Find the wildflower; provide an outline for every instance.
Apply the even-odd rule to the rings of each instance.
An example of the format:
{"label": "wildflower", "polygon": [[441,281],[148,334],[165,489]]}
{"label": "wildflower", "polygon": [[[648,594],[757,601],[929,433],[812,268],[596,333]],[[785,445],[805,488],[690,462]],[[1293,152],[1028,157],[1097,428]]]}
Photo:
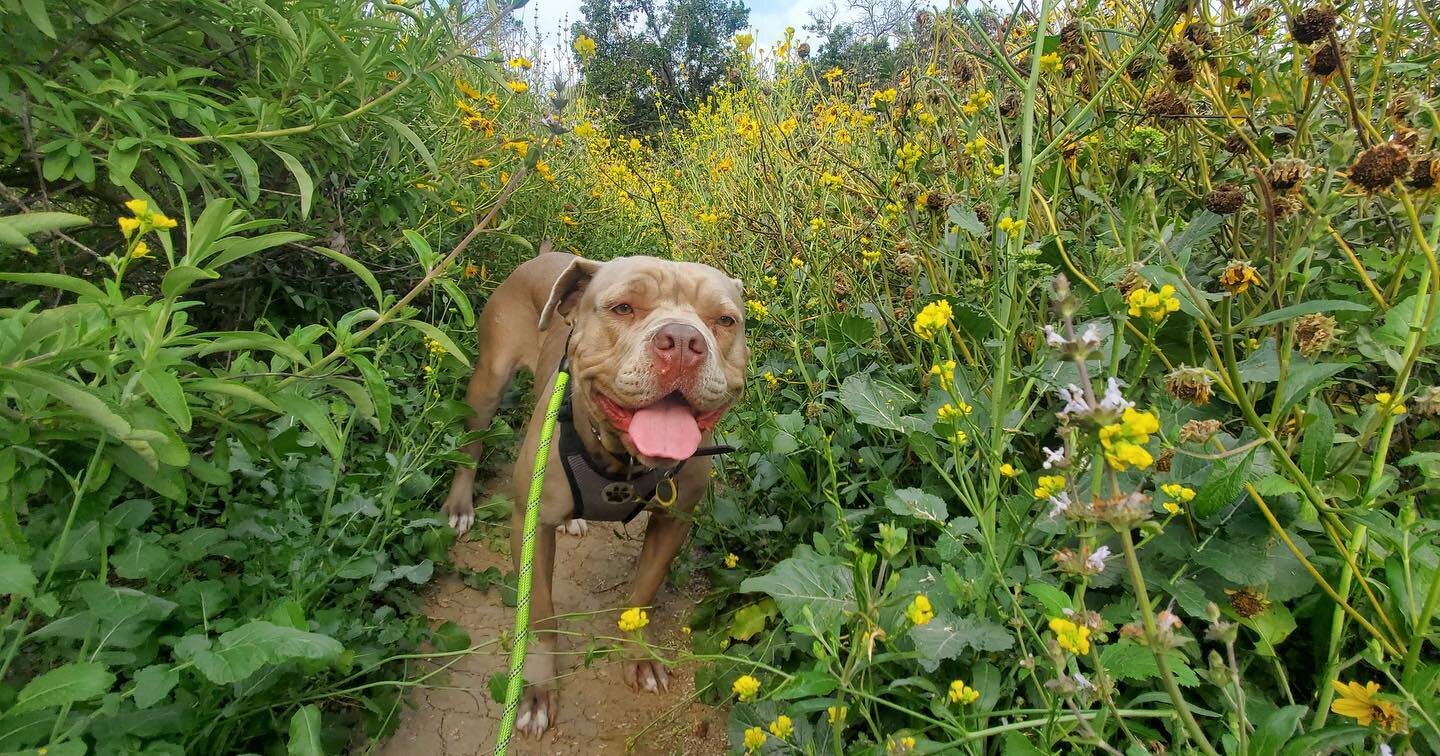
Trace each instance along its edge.
{"label": "wildflower", "polygon": [[937,415],[938,419],[943,422],[954,422],[965,416],[969,415],[973,411],[973,407],[962,400],[958,405],[948,403],[939,408]]}
{"label": "wildflower", "polygon": [[515,94],[522,94],[528,91],[528,84],[521,80],[510,80],[506,82],[506,87]]}
{"label": "wildflower", "polygon": [[844,183],[843,179],[840,175],[827,172],[823,172],[819,181],[820,186],[829,189],[838,189],[842,187]]}
{"label": "wildflower", "polygon": [[738,564],[738,556],[733,553],[728,553],[724,558],[724,564],[727,569],[734,569]]}
{"label": "wildflower", "polygon": [[1174,286],[1166,284],[1157,292],[1153,292],[1148,289],[1137,289],[1131,292],[1127,298],[1128,308],[1128,314],[1132,317],[1147,317],[1152,320],[1158,322],[1164,319],[1168,313],[1179,310],[1179,300],[1174,296],[1175,290]]}
{"label": "wildflower", "polygon": [[993,95],[990,91],[982,89],[972,93],[961,107],[963,113],[967,116],[974,116],[981,110],[989,106],[993,100]]}
{"label": "wildflower", "polygon": [[424,191],[432,190],[434,188],[426,182],[414,182],[414,188]]}
{"label": "wildflower", "polygon": [[533,65],[530,60],[522,56],[518,56],[508,60],[508,66],[512,68],[524,70],[530,70]]}
{"label": "wildflower", "polygon": [[641,629],[648,625],[648,615],[644,610],[637,607],[628,609],[621,614],[617,624],[620,630],[627,633],[636,631]]}
{"label": "wildflower", "polygon": [[828,82],[832,84],[842,78],[844,74],[843,70],[838,67],[832,67],[823,74],[823,78]]}
{"label": "wildflower", "polygon": [[905,142],[897,152],[897,168],[902,171],[907,171],[913,169],[918,163],[923,154],[923,149],[918,145],[912,142]]}
{"label": "wildflower", "polygon": [[1099,433],[1100,440],[1108,463],[1118,471],[1123,471],[1130,467],[1147,468],[1153,463],[1153,458],[1143,445],[1150,441],[1150,435],[1159,431],[1159,420],[1151,413],[1130,408],[1124,411],[1119,422],[1102,427]]}
{"label": "wildflower", "polygon": [[149,256],[150,252],[150,249],[147,243],[143,241],[138,241],[128,254],[131,259],[143,259]]}
{"label": "wildflower", "polygon": [[1405,717],[1393,703],[1376,697],[1381,687],[1378,683],[1368,682],[1363,685],[1354,681],[1345,683],[1335,680],[1331,684],[1340,697],[1331,704],[1331,711],[1339,715],[1353,718],[1362,726],[1369,726],[1373,723],[1388,732],[1401,732],[1405,730]]}
{"label": "wildflower", "polygon": [[1234,260],[1229,263],[1220,276],[1219,281],[1232,294],[1240,294],[1246,291],[1251,284],[1262,286],[1263,284],[1255,268],[1245,261],[1241,260]]}
{"label": "wildflower", "polygon": [[1097,573],[1103,572],[1105,568],[1105,560],[1111,556],[1111,551],[1109,547],[1103,545],[1088,556],[1085,561],[1085,567],[1090,571]]}
{"label": "wildflower", "polygon": [[734,43],[738,51],[743,53],[749,49],[753,43],[754,39],[752,34],[748,33],[739,33],[734,36]]}
{"label": "wildflower", "polygon": [[828,723],[833,724],[840,722],[844,722],[848,714],[848,707],[842,706],[832,706],[826,708]]}
{"label": "wildflower", "polygon": [[1398,416],[1406,413],[1408,411],[1402,401],[1397,401],[1389,392],[1382,392],[1375,395],[1375,400],[1382,410],[1388,410],[1390,414]]}
{"label": "wildflower", "polygon": [[1046,73],[1056,73],[1062,69],[1060,54],[1052,52],[1041,56],[1040,61],[1042,71]]}
{"label": "wildflower", "polygon": [[1063,650],[1080,655],[1088,654],[1090,649],[1090,639],[1091,631],[1089,627],[1077,624],[1068,619],[1058,617],[1049,619],[1049,629],[1055,634],[1057,643]]}
{"label": "wildflower", "polygon": [[1161,486],[1162,492],[1167,496],[1176,501],[1187,503],[1193,500],[1197,493],[1192,489],[1177,483],[1168,483]]}
{"label": "wildflower", "polygon": [[141,223],[140,219],[135,217],[122,216],[116,220],[123,235],[128,238],[140,227]]}
{"label": "wildflower", "polygon": [[799,124],[798,120],[793,115],[781,121],[777,127],[782,136],[788,136],[795,131]]}
{"label": "wildflower", "polygon": [[1204,370],[1197,368],[1182,367],[1166,375],[1165,390],[1172,396],[1182,401],[1198,406],[1206,404],[1210,397],[1210,377]]}
{"label": "wildflower", "polygon": [[932,365],[929,371],[929,375],[936,378],[941,389],[947,392],[954,388],[954,374],[957,364],[954,360],[948,360],[941,364],[936,364]]}
{"label": "wildflower", "polygon": [[804,260],[798,255],[793,255],[790,262],[792,268],[797,270],[804,266]]}
{"label": "wildflower", "polygon": [[955,446],[961,446],[969,442],[968,434],[963,430],[955,429],[947,439]]}
{"label": "wildflower", "polygon": [[1056,414],[1063,421],[1068,421],[1071,416],[1085,416],[1091,414],[1091,408],[1081,388],[1073,383],[1058,389],[1057,394],[1064,404],[1061,411]]}
{"label": "wildflower", "polygon": [[1002,463],[998,469],[1000,475],[1007,478],[1013,478],[1019,476],[1019,472],[1011,463]]}
{"label": "wildflower", "polygon": [[479,91],[465,81],[460,79],[456,79],[455,83],[458,91],[465,96],[471,99],[479,100],[482,96]]}
{"label": "wildflower", "polygon": [[1038,500],[1047,499],[1059,493],[1063,492],[1066,486],[1066,478],[1062,475],[1050,475],[1048,476],[1040,476],[1037,481],[1037,485],[1033,492],[1034,498]]}
{"label": "wildflower", "polygon": [[138,218],[148,216],[149,212],[148,201],[141,199],[132,199],[125,202],[125,207],[133,213]]}
{"label": "wildflower", "polygon": [[1173,516],[1181,514],[1183,512],[1183,508],[1175,501],[1165,501],[1162,506],[1167,513]]}
{"label": "wildflower", "polygon": [[887,740],[887,754],[902,754],[912,752],[915,748],[917,740],[912,736],[904,736],[899,738],[891,740]]}
{"label": "wildflower", "polygon": [[732,683],[732,691],[741,702],[748,702],[755,699],[760,689],[761,685],[760,681],[756,678],[747,674],[739,677]]}
{"label": "wildflower", "polygon": [[897,97],[898,93],[895,88],[888,88],[888,89],[877,91],[871,94],[870,105],[873,108],[878,108],[883,105],[889,105],[894,103]]}
{"label": "wildflower", "polygon": [[573,44],[573,48],[578,57],[584,60],[593,56],[596,51],[596,42],[594,39],[582,34],[577,36]]}
{"label": "wildflower", "polygon": [[516,155],[522,158],[528,156],[529,146],[529,142],[524,140],[505,141],[502,145],[502,149],[507,149],[516,153]]}
{"label": "wildflower", "polygon": [[953,319],[953,312],[949,302],[942,299],[927,304],[916,317],[913,324],[913,331],[922,338],[928,340],[932,339],[947,328]]}
{"label": "wildflower", "polygon": [[561,223],[566,226],[574,226],[578,225],[574,218],[567,214],[563,214],[558,217]]}
{"label": "wildflower", "polygon": [[1309,174],[1310,168],[1305,160],[1298,158],[1283,158],[1273,162],[1267,172],[1266,177],[1273,188],[1283,191],[1287,191],[1297,188]]}
{"label": "wildflower", "polygon": [[975,702],[980,697],[980,693],[975,689],[967,685],[959,679],[952,681],[949,687],[948,697],[951,703],[964,704],[969,704]]}
{"label": "wildflower", "polygon": [[997,228],[1008,235],[1018,235],[1025,227],[1026,221],[1022,220],[1018,220],[1007,216],[999,220],[997,224]]}
{"label": "wildflower", "polygon": [[1340,333],[1336,321],[1333,317],[1319,313],[1311,313],[1295,319],[1295,342],[1301,355],[1307,357],[1312,357],[1329,348]]}
{"label": "wildflower", "polygon": [[818,233],[824,229],[827,225],[825,220],[821,218],[814,218],[809,222],[809,226],[812,233]]}
{"label": "wildflower", "polygon": [[151,214],[149,219],[150,223],[154,228],[167,230],[177,227],[178,222],[160,212],[156,212]]}
{"label": "wildflower", "polygon": [[1048,497],[1048,502],[1053,506],[1049,515],[1052,519],[1057,518],[1069,512],[1073,503],[1068,492],[1061,490]]}
{"label": "wildflower", "polygon": [[964,151],[967,156],[978,159],[985,155],[989,142],[983,135],[977,135],[975,138],[967,142],[964,146]]}
{"label": "wildflower", "polygon": [[476,158],[469,161],[472,166],[480,168],[489,168],[493,163],[487,158]]}
{"label": "wildflower", "polygon": [[748,140],[753,141],[758,140],[759,132],[759,125],[757,121],[748,115],[741,115],[736,121],[735,131],[737,135]]}
{"label": "wildflower", "polygon": [[1068,465],[1064,445],[1054,449],[1047,447],[1042,447],[1042,451],[1045,455],[1045,459],[1042,463],[1043,469],[1049,469],[1061,467]]}
{"label": "wildflower", "polygon": [[467,263],[464,269],[464,277],[469,278],[474,278],[480,273],[480,269],[472,263]]}
{"label": "wildflower", "polygon": [[777,719],[770,723],[768,730],[777,738],[783,740],[788,738],[793,733],[793,721],[787,716],[782,714],[777,717]]}
{"label": "wildflower", "polygon": [[755,726],[746,729],[744,732],[743,741],[745,749],[748,752],[758,749],[764,744],[767,736],[760,726]]}
{"label": "wildflower", "polygon": [[918,593],[904,612],[911,623],[917,626],[925,625],[934,619],[934,612],[930,601],[926,595]]}
{"label": "wildflower", "polygon": [[746,309],[751,318],[758,321],[766,318],[770,315],[768,308],[764,303],[757,300],[752,299],[746,301]]}
{"label": "wildflower", "polygon": [[1203,443],[1207,441],[1219,431],[1222,423],[1218,420],[1189,420],[1181,429],[1179,437],[1181,442],[1190,443]]}
{"label": "wildflower", "polygon": [[1096,409],[1104,415],[1120,416],[1125,410],[1135,407],[1134,403],[1125,399],[1121,391],[1123,383],[1113,376],[1107,379],[1106,388]]}

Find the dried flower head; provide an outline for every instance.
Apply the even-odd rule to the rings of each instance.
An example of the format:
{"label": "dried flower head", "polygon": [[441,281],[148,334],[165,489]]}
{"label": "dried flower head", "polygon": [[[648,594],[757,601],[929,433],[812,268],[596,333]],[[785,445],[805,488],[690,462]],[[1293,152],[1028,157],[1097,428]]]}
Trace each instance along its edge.
{"label": "dried flower head", "polygon": [[1330,35],[1335,29],[1337,16],[1336,11],[1327,5],[1317,5],[1306,9],[1291,19],[1290,29],[1293,39],[1300,44],[1312,44]]}
{"label": "dried flower head", "polygon": [[1313,52],[1308,62],[1308,69],[1311,74],[1322,79],[1329,79],[1339,70],[1342,59],[1341,52],[1335,43],[1327,41]]}
{"label": "dried flower head", "polygon": [[1126,67],[1126,74],[1132,81],[1143,79],[1148,73],[1154,61],[1150,56],[1142,54],[1132,59]]}
{"label": "dried flower head", "polygon": [[1244,205],[1245,195],[1241,188],[1231,183],[1223,183],[1217,185],[1204,197],[1203,202],[1208,211],[1221,215],[1232,214],[1240,210]]}
{"label": "dried flower head", "polygon": [[1418,390],[1412,400],[1414,411],[1418,414],[1424,416],[1440,416],[1440,386],[1430,386]]}
{"label": "dried flower head", "polygon": [[1190,420],[1182,426],[1179,436],[1181,442],[1198,444],[1206,442],[1220,430],[1222,423],[1218,420],[1212,419],[1208,420]]}
{"label": "dried flower head", "polygon": [[1152,93],[1145,101],[1145,110],[1147,114],[1159,120],[1169,120],[1190,114],[1189,101],[1167,89],[1161,89]]}
{"label": "dried flower head", "polygon": [[950,196],[944,192],[940,191],[930,191],[925,194],[925,200],[924,205],[927,210],[933,212],[939,212],[943,211],[951,204],[952,200]]}
{"label": "dried flower head", "polygon": [[1411,161],[1409,175],[1406,179],[1407,185],[1415,189],[1425,190],[1434,188],[1440,184],[1440,154],[1431,153],[1418,156]]}
{"label": "dried flower head", "polygon": [[907,252],[902,252],[894,258],[894,266],[896,271],[902,275],[909,276],[915,272],[917,266],[918,260],[915,256]]}
{"label": "dried flower head", "polygon": [[1007,118],[1013,118],[1019,113],[1023,104],[1023,99],[1018,92],[1012,91],[1005,96],[998,107],[998,111],[1001,116]]}
{"label": "dried flower head", "polygon": [[1083,45],[1082,30],[1080,23],[1077,21],[1072,21],[1061,27],[1059,34],[1059,45],[1062,50],[1068,52],[1076,52],[1080,50]]}
{"label": "dried flower head", "polygon": [[1153,469],[1159,473],[1166,473],[1171,471],[1173,465],[1173,461],[1176,453],[1174,448],[1168,447],[1161,450],[1160,454],[1156,458]]}
{"label": "dried flower head", "polygon": [[1210,28],[1201,22],[1192,22],[1185,27],[1183,35],[1189,42],[1205,50],[1212,50],[1216,45],[1216,36]]}
{"label": "dried flower head", "polygon": [[1334,318],[1321,313],[1312,313],[1297,318],[1295,322],[1295,339],[1297,347],[1302,356],[1309,358],[1330,348],[1339,332]]}
{"label": "dried flower head", "polygon": [[1177,399],[1198,406],[1208,403],[1211,394],[1210,390],[1211,380],[1207,373],[1199,368],[1181,367],[1168,374],[1165,380],[1165,388],[1168,394]]}
{"label": "dried flower head", "polygon": [[1241,260],[1233,260],[1226,267],[1219,277],[1220,283],[1232,294],[1238,295],[1246,291],[1251,285],[1262,286],[1263,284],[1256,270],[1249,262]]}
{"label": "dried flower head", "polygon": [[1269,24],[1273,17],[1273,10],[1268,7],[1259,7],[1249,13],[1243,18],[1241,26],[1242,30],[1247,34],[1255,34],[1263,32]]}
{"label": "dried flower head", "polygon": [[1190,46],[1180,43],[1176,43],[1169,46],[1166,51],[1166,61],[1168,66],[1176,70],[1187,69],[1191,68],[1193,64],[1193,60]]}
{"label": "dried flower head", "polygon": [[1148,282],[1140,276],[1136,267],[1132,266],[1126,268],[1124,272],[1116,282],[1115,285],[1117,289],[1127,299],[1131,292],[1148,286]]}
{"label": "dried flower head", "polygon": [[1241,618],[1252,618],[1261,614],[1268,610],[1271,602],[1262,594],[1249,586],[1238,590],[1229,589],[1225,590],[1232,607]]}
{"label": "dried flower head", "polygon": [[1309,174],[1310,168],[1305,160],[1298,158],[1283,158],[1273,162],[1267,172],[1267,179],[1272,187],[1281,191],[1290,191],[1299,186]]}
{"label": "dried flower head", "polygon": [[1374,192],[1387,188],[1395,181],[1405,176],[1410,170],[1408,150],[1403,146],[1390,141],[1367,149],[1360,154],[1350,168],[1349,179],[1367,192]]}
{"label": "dried flower head", "polygon": [[796,51],[800,60],[807,60],[811,54],[811,47],[809,43],[803,42],[797,46]]}

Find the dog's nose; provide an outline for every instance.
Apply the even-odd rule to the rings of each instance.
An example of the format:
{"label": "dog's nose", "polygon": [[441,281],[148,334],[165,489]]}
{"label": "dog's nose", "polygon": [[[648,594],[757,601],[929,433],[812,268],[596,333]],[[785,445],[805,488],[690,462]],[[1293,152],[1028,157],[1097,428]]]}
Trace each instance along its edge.
{"label": "dog's nose", "polygon": [[698,368],[708,353],[708,344],[702,333],[691,325],[680,323],[671,323],[661,327],[651,338],[651,350],[665,372],[689,373]]}

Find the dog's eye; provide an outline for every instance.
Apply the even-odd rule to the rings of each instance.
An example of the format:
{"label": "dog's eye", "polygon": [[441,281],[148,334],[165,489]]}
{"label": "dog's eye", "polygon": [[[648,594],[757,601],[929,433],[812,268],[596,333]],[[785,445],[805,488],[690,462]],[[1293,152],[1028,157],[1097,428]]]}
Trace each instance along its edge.
{"label": "dog's eye", "polygon": [[729,327],[735,325],[737,321],[733,316],[723,315],[716,320],[718,324],[723,327]]}
{"label": "dog's eye", "polygon": [[620,303],[611,307],[611,311],[618,315],[628,315],[633,313],[634,311],[633,307],[627,303]]}

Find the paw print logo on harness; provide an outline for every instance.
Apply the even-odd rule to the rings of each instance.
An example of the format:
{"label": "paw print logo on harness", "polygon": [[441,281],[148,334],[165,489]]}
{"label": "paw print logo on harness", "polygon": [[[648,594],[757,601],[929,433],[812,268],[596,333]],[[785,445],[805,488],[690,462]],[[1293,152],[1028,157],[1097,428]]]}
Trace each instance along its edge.
{"label": "paw print logo on harness", "polygon": [[637,494],[635,486],[628,482],[611,482],[602,489],[601,496],[604,502],[613,506],[621,506],[635,501]]}

